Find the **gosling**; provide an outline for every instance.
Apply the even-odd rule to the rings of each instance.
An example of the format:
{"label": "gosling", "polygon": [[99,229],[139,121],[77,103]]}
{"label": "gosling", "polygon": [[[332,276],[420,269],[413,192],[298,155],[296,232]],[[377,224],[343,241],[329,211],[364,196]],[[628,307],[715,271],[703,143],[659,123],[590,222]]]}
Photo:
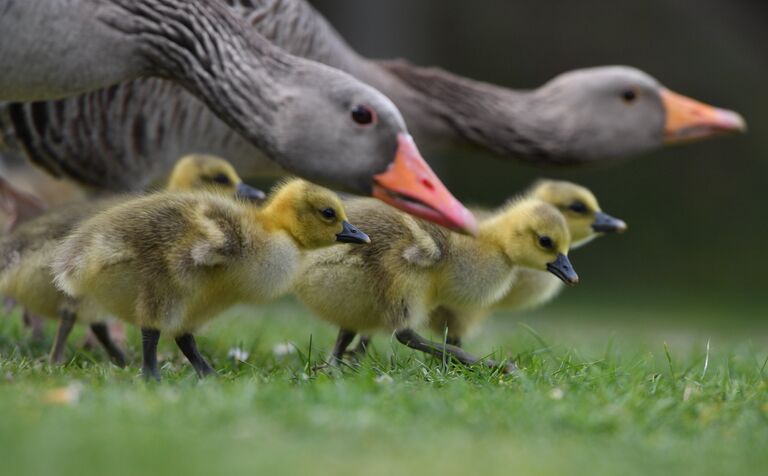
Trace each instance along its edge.
{"label": "gosling", "polygon": [[[495,309],[501,309],[517,311],[529,310],[543,305],[556,297],[563,288],[563,282],[551,274],[533,269],[519,268],[515,273],[512,285],[502,299],[488,307],[468,311],[442,305],[430,313],[429,328],[439,335],[445,335],[447,343],[460,346],[463,338],[474,329]],[[567,181],[539,180],[531,187],[526,195],[550,203],[561,211],[566,220],[572,240],[571,249],[580,247],[605,234],[622,233],[627,229],[626,223],[603,212],[594,194],[587,188]],[[368,341],[361,341],[358,351],[363,353]]]}
{"label": "gosling", "polygon": [[[0,240],[0,292],[25,307],[25,312],[59,321],[49,358],[50,364],[62,364],[67,339],[77,320],[88,323],[94,335],[116,365],[123,367],[125,363],[124,354],[114,342],[104,321],[106,315],[86,306],[81,306],[78,300],[63,293],[54,286],[50,266],[57,244],[82,220],[128,199],[123,196],[74,204],[52,211],[22,224],[14,231]],[[234,194],[246,200],[257,201],[264,196],[263,192],[244,184],[230,164],[224,160],[213,156],[194,155],[182,158],[174,168],[167,185],[167,190],[176,192],[194,189],[209,188],[230,195]]]}
{"label": "gosling", "polygon": [[156,350],[161,332],[172,336],[199,376],[203,377],[216,372],[198,351],[193,334],[196,329],[227,308],[239,302],[261,303],[275,298],[289,290],[296,276],[304,250],[329,246],[338,243],[369,243],[369,237],[348,223],[341,201],[333,192],[301,180],[292,180],[280,185],[262,207],[254,207],[213,193],[163,193],[129,201],[106,210],[82,223],[58,246],[53,263],[56,285],[70,295],[141,328],[143,352],[142,372],[145,378],[160,380]]}
{"label": "gosling", "polygon": [[[320,317],[340,328],[331,356],[331,364],[338,364],[357,333],[369,334],[378,331],[392,332],[401,344],[437,356],[450,356],[465,365],[473,365],[481,360],[455,346],[429,341],[414,331],[425,324],[430,311],[441,304],[466,309],[488,306],[502,298],[508,290],[518,267],[547,270],[569,284],[576,284],[578,277],[566,256],[571,240],[564,217],[556,208],[538,199],[526,198],[509,204],[506,208],[481,222],[477,238],[459,235],[399,212],[368,199],[351,199],[346,205],[350,217],[370,234],[373,243],[369,247],[327,249],[310,253],[293,287],[297,297]],[[496,367],[496,362],[485,360],[484,365]],[[511,371],[515,366],[509,363],[504,370]]]}

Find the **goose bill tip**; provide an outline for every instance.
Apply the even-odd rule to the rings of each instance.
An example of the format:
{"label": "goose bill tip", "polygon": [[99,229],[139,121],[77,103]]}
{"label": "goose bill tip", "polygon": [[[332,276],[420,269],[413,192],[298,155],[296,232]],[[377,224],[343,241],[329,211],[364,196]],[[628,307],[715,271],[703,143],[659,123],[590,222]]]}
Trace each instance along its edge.
{"label": "goose bill tip", "polygon": [[477,234],[477,223],[475,217],[447,189],[422,157],[410,135],[401,132],[398,136],[398,145],[394,159],[388,169],[374,177],[373,196],[392,206],[412,215],[435,223],[461,233],[472,235]]}
{"label": "goose bill tip", "polygon": [[664,143],[674,143],[696,141],[719,135],[746,132],[747,124],[743,117],[737,112],[708,105],[663,88],[661,92],[662,101],[666,114],[666,119],[664,131]]}

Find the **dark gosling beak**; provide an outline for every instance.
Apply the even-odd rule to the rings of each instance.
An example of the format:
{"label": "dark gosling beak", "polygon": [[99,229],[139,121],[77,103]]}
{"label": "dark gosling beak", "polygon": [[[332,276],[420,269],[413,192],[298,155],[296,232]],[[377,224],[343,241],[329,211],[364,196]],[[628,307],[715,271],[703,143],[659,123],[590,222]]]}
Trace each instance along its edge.
{"label": "dark gosling beak", "polygon": [[600,211],[596,213],[595,220],[591,226],[594,231],[600,233],[621,233],[627,230],[628,226],[623,220],[618,219]]}
{"label": "dark gosling beak", "polygon": [[547,270],[559,278],[566,284],[570,286],[577,284],[579,282],[579,278],[567,256],[563,254],[558,254],[555,261],[547,264]]}
{"label": "dark gosling beak", "polygon": [[266,194],[262,191],[246,184],[241,182],[237,186],[235,196],[250,202],[259,203],[263,202],[266,198]]}
{"label": "dark gosling beak", "polygon": [[370,243],[370,237],[345,220],[342,223],[342,232],[336,235],[336,241],[343,243],[362,244],[366,244]]}

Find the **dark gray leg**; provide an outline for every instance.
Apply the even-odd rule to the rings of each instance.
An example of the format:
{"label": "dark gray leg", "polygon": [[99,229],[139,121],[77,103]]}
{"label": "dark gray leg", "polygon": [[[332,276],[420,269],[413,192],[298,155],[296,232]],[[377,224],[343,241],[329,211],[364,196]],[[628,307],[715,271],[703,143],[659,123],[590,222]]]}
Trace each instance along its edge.
{"label": "dark gray leg", "polygon": [[333,349],[331,354],[330,365],[338,365],[342,361],[344,353],[345,353],[349,345],[356,336],[356,332],[344,329],[340,329]]}
{"label": "dark gray leg", "polygon": [[369,346],[372,339],[371,336],[361,336],[357,344],[350,352],[352,356],[358,359],[363,358],[366,354]]}
{"label": "dark gray leg", "polygon": [[446,343],[453,346],[457,347],[461,347],[461,338],[459,337],[453,337],[449,335],[446,339]]}
{"label": "dark gray leg", "polygon": [[157,359],[157,347],[160,335],[160,331],[155,329],[145,328],[141,328],[142,342],[143,357],[142,374],[145,380],[152,380],[160,381],[160,376]]}
{"label": "dark gray leg", "polygon": [[32,339],[35,342],[41,342],[44,338],[44,323],[42,318],[38,316],[31,313],[25,309],[24,309],[22,313],[22,319],[25,327],[31,329]]}
{"label": "dark gray leg", "polygon": [[68,310],[62,310],[59,314],[59,322],[53,346],[49,358],[49,363],[57,365],[63,363],[63,356],[67,339],[76,321],[76,315]]}
{"label": "dark gray leg", "polygon": [[[464,365],[472,365],[480,363],[488,367],[494,368],[499,365],[497,362],[487,359],[482,360],[478,358],[458,347],[452,345],[434,342],[428,340],[421,336],[411,329],[404,329],[394,333],[399,342],[411,348],[442,358],[446,355],[453,358]],[[518,370],[514,364],[507,364],[502,371],[508,373]]]}
{"label": "dark gray leg", "polygon": [[123,353],[117,346],[112,339],[107,325],[104,323],[93,323],[90,327],[93,334],[111,358],[114,364],[121,368],[125,368],[126,362],[125,357]]}
{"label": "dark gray leg", "polygon": [[195,340],[192,334],[183,334],[175,339],[178,346],[194,368],[200,378],[202,378],[216,373],[215,371],[200,353],[197,348]]}

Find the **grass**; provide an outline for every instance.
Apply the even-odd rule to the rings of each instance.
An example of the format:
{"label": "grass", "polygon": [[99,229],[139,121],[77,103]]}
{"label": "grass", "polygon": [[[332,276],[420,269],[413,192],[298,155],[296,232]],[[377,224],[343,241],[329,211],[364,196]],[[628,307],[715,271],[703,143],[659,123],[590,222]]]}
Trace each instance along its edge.
{"label": "grass", "polygon": [[[758,474],[768,465],[768,335],[765,324],[734,320],[728,311],[672,309],[623,310],[621,322],[614,319],[619,308],[563,299],[553,306],[525,318],[525,324],[498,318],[469,344],[470,351],[512,355],[523,369],[517,376],[503,376],[486,368],[468,370],[411,352],[382,335],[375,341],[373,353],[356,367],[330,373],[311,371],[333,344],[333,331],[288,300],[259,309],[238,308],[212,325],[198,340],[221,373],[221,378],[200,382],[168,341],[161,348],[163,383],[147,385],[137,377],[138,339],[134,332],[128,335],[133,367],[122,371],[105,363],[101,353],[75,349],[81,334],[73,336],[69,363],[62,369],[44,364],[45,344],[32,344],[20,327],[17,313],[0,321],[0,458],[4,474],[109,475],[158,474],[506,474],[547,475]],[[249,351],[247,362],[236,363],[226,357],[232,346]],[[288,339],[298,351],[279,357],[272,350]]]}

